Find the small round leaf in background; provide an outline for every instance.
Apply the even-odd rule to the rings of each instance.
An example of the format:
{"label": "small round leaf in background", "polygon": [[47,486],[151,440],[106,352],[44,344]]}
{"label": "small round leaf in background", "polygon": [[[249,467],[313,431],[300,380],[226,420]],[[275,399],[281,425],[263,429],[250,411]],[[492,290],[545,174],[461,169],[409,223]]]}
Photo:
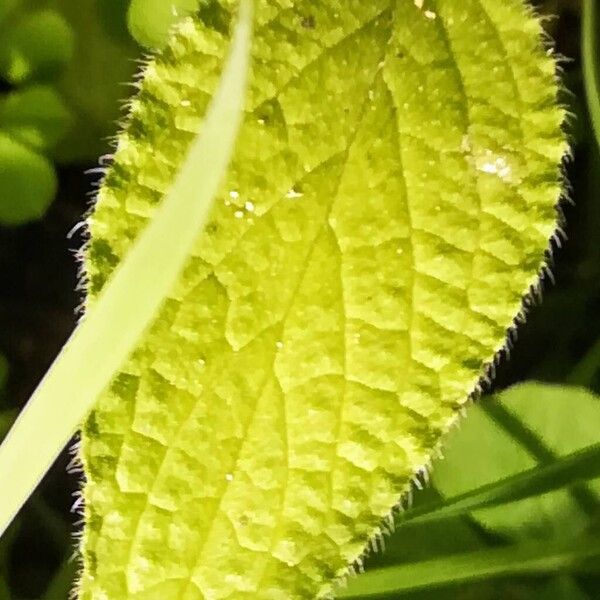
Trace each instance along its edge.
{"label": "small round leaf in background", "polygon": [[128,26],[133,37],[141,44],[149,48],[160,48],[165,44],[169,30],[181,17],[191,13],[198,9],[198,0],[174,0],[170,1],[160,0],[132,0],[128,12]]}
{"label": "small round leaf in background", "polygon": [[0,40],[0,75],[13,84],[18,84],[35,79],[50,79],[57,76],[65,64],[69,62],[73,53],[74,37],[72,29],[63,17],[57,12],[53,10],[41,10],[26,14],[17,22],[5,31]]}
{"label": "small round leaf in background", "polygon": [[47,150],[53,148],[67,131],[73,119],[71,113],[58,93],[53,87],[46,85],[34,85],[13,92],[0,99],[0,129],[22,143],[38,150]]}
{"label": "small round leaf in background", "polygon": [[54,197],[57,187],[57,178],[52,164],[46,158],[5,134],[0,133],[0,225],[18,225],[40,218],[44,213]]}

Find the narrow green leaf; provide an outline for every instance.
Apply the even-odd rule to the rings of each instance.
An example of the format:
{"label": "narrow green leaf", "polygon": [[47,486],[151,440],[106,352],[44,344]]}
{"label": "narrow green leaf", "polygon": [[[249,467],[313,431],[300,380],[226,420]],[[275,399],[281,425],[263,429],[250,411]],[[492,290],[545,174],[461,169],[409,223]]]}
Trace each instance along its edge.
{"label": "narrow green leaf", "polygon": [[583,71],[588,107],[596,139],[600,147],[600,70],[599,66],[600,48],[599,39],[600,25],[600,21],[598,13],[598,4],[597,0],[583,0],[582,47]]}
{"label": "narrow green leaf", "polygon": [[54,574],[48,586],[40,600],[63,600],[69,598],[74,585],[73,582],[78,571],[78,565],[74,554],[71,554],[64,559],[62,564]]}
{"label": "narrow green leaf", "polygon": [[595,377],[600,370],[600,339],[598,339],[587,352],[569,375],[566,382],[572,385],[577,385],[585,387],[591,387]]}
{"label": "narrow green leaf", "polygon": [[[441,519],[470,511],[504,504],[543,494],[579,482],[600,477],[600,443],[574,453],[562,457],[550,465],[536,467],[513,476],[505,478],[457,496],[451,497],[436,503],[406,512],[403,520],[412,522]],[[461,464],[459,468],[468,468],[468,465]]]}
{"label": "narrow green leaf", "polygon": [[425,588],[511,575],[531,576],[561,572],[568,572],[587,569],[590,562],[600,559],[600,539],[585,537],[573,542],[532,543],[452,556],[416,563],[376,570],[364,574],[350,581],[348,588],[337,594],[339,598],[361,598],[374,597],[385,594],[401,594],[406,592]]}
{"label": "narrow green leaf", "polygon": [[0,448],[0,476],[5,491],[0,497],[0,533],[4,531],[91,408],[99,395],[122,364],[155,314],[170,289],[199,232],[204,225],[213,197],[227,167],[234,145],[243,106],[250,43],[251,11],[249,2],[243,2],[230,57],[201,133],[191,146],[178,176],[154,218],[136,242],[100,297],[91,308],[37,389]]}

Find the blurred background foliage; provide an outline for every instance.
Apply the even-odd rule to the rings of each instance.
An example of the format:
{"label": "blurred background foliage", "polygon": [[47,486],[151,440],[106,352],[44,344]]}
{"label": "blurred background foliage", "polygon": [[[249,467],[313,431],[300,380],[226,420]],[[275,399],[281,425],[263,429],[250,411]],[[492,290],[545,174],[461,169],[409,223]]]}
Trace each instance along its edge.
{"label": "blurred background foliage", "polygon": [[[570,201],[563,202],[569,240],[554,258],[555,285],[546,284],[544,303],[531,309],[527,323],[520,328],[510,361],[503,360],[486,396],[452,437],[427,489],[415,494],[414,514],[487,484],[515,491],[513,476],[522,472],[522,482],[568,463],[575,451],[588,452],[587,469],[569,467],[569,486],[540,486],[513,501],[428,520],[410,519],[411,512],[398,515],[396,532],[385,540],[386,553],[374,552],[367,560],[367,576],[350,589],[355,597],[371,597],[373,578],[388,568],[388,598],[437,599],[600,599],[600,479],[593,479],[589,458],[600,442],[600,356],[600,156],[583,90],[598,73],[599,47],[587,45],[587,71],[582,64],[582,4],[577,0],[540,0],[534,3],[541,14],[556,16],[545,21],[548,32],[564,59],[564,101],[573,116],[568,126],[574,157],[567,165]],[[77,266],[74,255],[83,242],[78,225],[91,203],[89,196],[112,149],[111,140],[117,130],[123,104],[134,90],[130,83],[148,49],[161,47],[171,23],[210,0],[0,0],[0,440],[73,328],[82,292],[77,290]],[[67,599],[77,567],[72,536],[78,516],[69,510],[76,498],[79,475],[66,473],[70,455],[65,453],[0,543],[0,600]],[[529,379],[544,382],[509,386]]]}

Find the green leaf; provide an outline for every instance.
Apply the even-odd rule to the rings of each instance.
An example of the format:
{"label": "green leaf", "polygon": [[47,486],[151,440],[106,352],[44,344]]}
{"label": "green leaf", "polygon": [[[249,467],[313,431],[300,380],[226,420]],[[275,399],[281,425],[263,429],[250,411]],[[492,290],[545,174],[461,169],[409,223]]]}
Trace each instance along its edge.
{"label": "green leaf", "polygon": [[73,52],[73,31],[61,15],[53,10],[48,9],[36,11],[25,12],[23,16],[4,31],[0,40],[0,73],[9,81],[13,83],[20,83],[37,78],[51,79],[57,76],[60,71],[69,61]]}
{"label": "green leaf", "polygon": [[56,572],[53,577],[41,600],[57,600],[70,597],[70,593],[73,588],[73,581],[77,576],[78,566],[73,556],[70,556],[65,559],[60,567]]}
{"label": "green leaf", "polygon": [[8,136],[0,132],[0,224],[7,225],[17,225],[40,218],[44,213],[54,197],[57,187],[57,181],[53,166],[47,159]]}
{"label": "green leaf", "polygon": [[72,115],[61,98],[53,87],[42,85],[35,85],[27,88],[10,93],[0,100],[0,129],[19,141],[37,150],[51,149],[63,136],[72,122]]}
{"label": "green leaf", "polygon": [[[0,448],[0,473],[3,480],[11,482],[9,493],[0,496],[0,534],[4,531],[91,408],[95,400],[108,385],[112,375],[124,361],[156,313],[204,223],[213,197],[231,156],[243,106],[249,48],[251,21],[249,5],[243,2],[243,10],[234,41],[232,53],[219,88],[211,105],[202,132],[189,148],[180,171],[153,221],[138,239],[102,294],[94,303],[36,390]],[[210,158],[200,162],[198,158],[207,156],[207,148],[211,149]],[[146,268],[151,263],[158,271]],[[37,435],[43,428],[44,436]]]}
{"label": "green leaf", "polygon": [[152,48],[161,48],[166,44],[168,33],[171,27],[184,16],[188,15],[198,9],[199,0],[131,0],[128,15],[129,28],[133,36],[140,44]]}
{"label": "green leaf", "polygon": [[576,542],[532,543],[447,557],[373,571],[351,581],[347,589],[338,594],[338,598],[365,598],[379,596],[385,594],[398,594],[417,589],[509,575],[533,575],[584,570],[600,558],[600,541],[596,538],[582,538]]}
{"label": "green leaf", "polygon": [[577,364],[567,378],[566,383],[573,385],[577,385],[587,387],[592,387],[595,378],[600,369],[600,339],[598,339],[591,347]]}
{"label": "green leaf", "polygon": [[[258,2],[252,79],[245,120],[233,164],[205,230],[152,327],[85,424],[82,435],[87,485],[82,598],[309,598],[326,596],[362,553],[417,472],[426,467],[498,350],[531,285],[536,287],[548,240],[555,230],[555,205],[561,190],[559,165],[566,147],[560,130],[563,114],[556,101],[555,63],[540,41],[541,27],[520,0],[433,1]],[[98,295],[167,190],[192,137],[203,127],[204,109],[212,95],[227,42],[234,0],[223,0],[180,25],[162,54],[149,64],[90,223],[91,239],[86,258],[91,300]]]}
{"label": "green leaf", "polygon": [[[441,519],[474,510],[505,504],[549,492],[565,486],[595,478],[600,478],[600,442],[581,451],[573,453],[559,459],[547,466],[540,466],[453,497],[405,513],[404,519],[414,522]],[[464,462],[455,467],[465,468]]]}
{"label": "green leaf", "polygon": [[[463,427],[449,438],[444,454],[446,459],[438,464],[433,474],[434,486],[448,498],[466,493],[480,486],[493,483],[545,462],[551,467],[552,460],[598,443],[600,439],[597,424],[600,420],[600,400],[587,390],[532,383],[515,386],[502,393],[498,399],[498,405],[486,402],[472,412]],[[508,507],[489,508],[475,512],[476,519],[489,529],[513,537],[529,537],[546,538],[559,535],[577,536],[588,527],[588,518],[577,496],[565,489],[513,503]],[[599,491],[598,482],[590,482],[594,490]]]}

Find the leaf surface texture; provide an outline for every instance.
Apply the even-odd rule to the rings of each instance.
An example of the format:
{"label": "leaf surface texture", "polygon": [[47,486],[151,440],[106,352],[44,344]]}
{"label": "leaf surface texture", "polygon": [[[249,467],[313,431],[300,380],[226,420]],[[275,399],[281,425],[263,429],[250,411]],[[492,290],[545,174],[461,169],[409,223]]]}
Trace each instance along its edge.
{"label": "leaf surface texture", "polygon": [[[553,60],[542,45],[540,25],[520,0],[346,1],[257,1],[252,73],[244,123],[234,160],[211,217],[181,277],[146,336],[82,429],[86,511],[81,598],[185,599],[258,598],[268,600],[325,597],[362,552],[418,471],[425,467],[480,380],[484,366],[501,349],[526,292],[536,284],[556,222],[555,206],[561,192],[560,163],[565,150]],[[170,186],[188,146],[199,130],[223,63],[236,1],[204,3],[197,18],[182,21],[164,51],[149,63],[90,222],[91,240],[85,256],[92,302]]]}

